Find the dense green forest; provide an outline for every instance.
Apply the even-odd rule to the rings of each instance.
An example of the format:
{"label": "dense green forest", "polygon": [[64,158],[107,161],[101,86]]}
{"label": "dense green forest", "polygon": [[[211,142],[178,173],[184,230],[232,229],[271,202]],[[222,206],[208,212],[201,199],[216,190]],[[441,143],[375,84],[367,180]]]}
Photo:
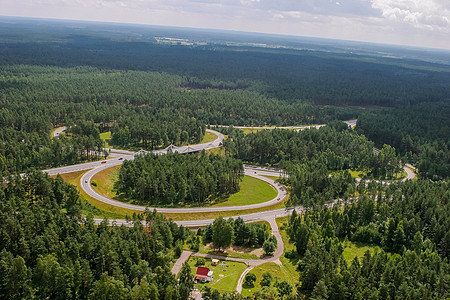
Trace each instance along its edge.
{"label": "dense green forest", "polygon": [[99,226],[95,226],[92,218],[81,218],[80,213],[81,206],[78,193],[75,187],[67,184],[59,177],[52,179],[39,172],[29,174],[24,180],[18,179],[0,188],[0,273],[0,298],[5,299],[174,299],[187,299],[191,288],[189,279],[177,283],[170,271],[169,263],[173,257],[175,245],[187,237],[186,229],[168,221],[159,214],[148,212],[141,218],[146,225],[136,220],[133,227],[111,226],[106,219]]}
{"label": "dense green forest", "polygon": [[405,160],[412,162],[419,170],[421,176],[433,179],[446,178],[450,178],[450,103],[440,102],[438,103],[430,103],[404,107],[393,110],[388,110],[374,114],[363,114],[359,117],[356,129],[372,140],[378,145],[388,144],[394,146],[405,158]]}
{"label": "dense green forest", "polygon": [[[310,100],[317,104],[346,105],[371,105],[392,106],[411,103],[448,100],[450,92],[450,74],[448,66],[423,62],[414,60],[367,56],[329,51],[320,51],[226,46],[210,40],[206,33],[207,45],[196,47],[170,46],[157,44],[154,37],[188,35],[193,32],[179,32],[175,29],[165,30],[149,27],[142,27],[113,24],[87,24],[81,23],[39,21],[40,31],[36,31],[35,25],[23,21],[1,23],[0,32],[5,37],[0,48],[0,65],[7,66],[20,64],[64,67],[93,66],[103,69],[134,70],[164,72],[197,78],[192,86],[213,80],[234,82],[232,86],[246,86],[271,98],[283,99],[293,103],[299,100]],[[221,39],[233,39],[232,34]]]}
{"label": "dense green forest", "polygon": [[239,184],[243,174],[243,166],[239,160],[203,152],[199,155],[185,155],[176,153],[164,155],[147,154],[138,156],[133,160],[124,162],[120,170],[116,188],[118,192],[123,194],[129,199],[133,199],[143,205],[202,205],[239,191]]}
{"label": "dense green forest", "polygon": [[[224,156],[204,153],[197,155],[138,156],[134,161],[125,161],[119,173],[118,192],[144,205],[199,205],[238,191],[243,171],[242,162],[283,168],[290,176],[279,181],[288,185],[291,205],[303,205],[306,213],[292,216],[286,229],[296,251],[285,252],[286,258],[299,262],[300,284],[285,295],[290,299],[449,299],[450,209],[449,202],[450,150],[450,66],[445,64],[427,62],[400,55],[396,59],[383,52],[367,54],[328,47],[318,51],[292,42],[270,48],[228,45],[225,33],[196,33],[198,38],[207,37],[205,45],[192,47],[162,45],[155,42],[154,36],[182,36],[193,32],[135,26],[52,21],[6,21],[1,17],[0,25],[0,175],[4,180],[0,195],[0,299],[187,299],[193,285],[189,265],[182,267],[179,281],[170,273],[170,262],[181,253],[185,241],[192,250],[198,249],[200,242],[212,242],[214,249],[223,249],[231,244],[247,247],[263,247],[267,254],[274,251],[275,241],[264,224],[246,224],[240,219],[216,219],[213,224],[193,233],[153,212],[131,217],[133,227],[110,225],[106,219],[97,227],[91,216],[82,215],[82,205],[76,188],[63,182],[60,176],[53,179],[37,170],[101,159],[105,157],[100,133],[111,131],[110,145],[124,148],[155,149],[201,142],[207,125],[292,125],[328,123],[326,127],[298,132],[291,130],[266,130],[248,134],[231,127],[217,128],[229,136],[224,142]],[[393,179],[401,165],[408,162],[419,168],[419,180],[384,185],[375,181],[356,183],[349,171],[362,171],[367,179]],[[367,245],[372,251],[348,264],[342,254],[346,240]],[[219,293],[206,289],[204,299],[245,299],[240,295]],[[60,125],[70,127],[58,138],[51,137],[52,130]],[[339,121],[358,118],[356,131]],[[271,299],[262,292],[254,295],[253,299]],[[23,178],[14,174],[29,172]]]}
{"label": "dense green forest", "polygon": [[[359,201],[344,207],[337,206],[332,209],[318,209],[310,211],[303,215],[292,215],[289,224],[289,236],[296,246],[296,253],[290,253],[300,257],[299,267],[301,271],[299,293],[307,296],[311,299],[445,299],[449,297],[449,288],[450,280],[448,260],[450,253],[450,241],[449,188],[448,183],[435,183],[424,181],[410,181],[386,186],[378,186],[379,191],[378,195],[360,197]],[[349,266],[342,255],[343,249],[342,243],[344,239],[367,243],[380,247],[368,252],[360,259],[355,258]]]}
{"label": "dense green forest", "polygon": [[375,177],[392,177],[399,169],[400,161],[392,147],[386,146],[378,153],[373,152],[374,144],[363,135],[358,134],[347,128],[346,124],[333,122],[335,125],[327,126],[316,129],[298,131],[277,129],[273,130],[264,130],[245,135],[242,131],[224,128],[219,129],[229,134],[230,138],[223,142],[227,153],[246,162],[279,166],[284,168],[290,166],[292,162],[305,164],[317,161],[323,163],[326,169],[332,171],[337,170],[356,169],[367,170]]}

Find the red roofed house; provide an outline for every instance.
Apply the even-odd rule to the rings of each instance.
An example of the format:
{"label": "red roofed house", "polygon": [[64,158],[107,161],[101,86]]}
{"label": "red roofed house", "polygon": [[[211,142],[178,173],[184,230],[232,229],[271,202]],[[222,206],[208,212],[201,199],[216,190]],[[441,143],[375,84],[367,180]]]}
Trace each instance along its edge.
{"label": "red roofed house", "polygon": [[199,266],[197,269],[196,275],[195,276],[195,280],[198,280],[204,282],[208,282],[212,280],[213,271],[210,271],[209,268]]}

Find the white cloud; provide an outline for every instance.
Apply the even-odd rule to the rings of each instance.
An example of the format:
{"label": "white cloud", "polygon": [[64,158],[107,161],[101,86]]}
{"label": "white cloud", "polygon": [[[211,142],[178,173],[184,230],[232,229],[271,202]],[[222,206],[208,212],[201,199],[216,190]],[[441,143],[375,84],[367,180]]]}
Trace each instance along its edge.
{"label": "white cloud", "polygon": [[389,20],[397,22],[403,22],[418,28],[423,28],[433,30],[438,30],[446,32],[450,32],[450,1],[446,0],[372,0],[372,7],[381,11],[383,17]]}
{"label": "white cloud", "polygon": [[450,0],[0,0],[1,14],[5,15],[119,22],[235,30],[284,34],[389,43],[446,48],[450,50]]}

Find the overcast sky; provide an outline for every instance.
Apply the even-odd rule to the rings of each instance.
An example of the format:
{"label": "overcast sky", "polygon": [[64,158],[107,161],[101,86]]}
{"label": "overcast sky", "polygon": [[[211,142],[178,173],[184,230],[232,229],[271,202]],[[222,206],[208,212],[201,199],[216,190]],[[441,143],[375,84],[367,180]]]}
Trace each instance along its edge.
{"label": "overcast sky", "polygon": [[450,0],[0,0],[0,15],[117,22],[219,29],[319,37],[418,46],[450,49]]}

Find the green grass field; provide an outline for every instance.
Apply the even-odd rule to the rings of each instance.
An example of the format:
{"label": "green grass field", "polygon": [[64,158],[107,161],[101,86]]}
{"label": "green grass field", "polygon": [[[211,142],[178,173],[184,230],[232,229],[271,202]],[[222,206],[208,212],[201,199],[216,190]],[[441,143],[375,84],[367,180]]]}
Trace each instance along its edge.
{"label": "green grass field", "polygon": [[86,171],[79,171],[77,172],[62,174],[61,175],[64,181],[75,186],[79,190],[83,206],[83,215],[92,214],[94,217],[103,218],[107,217],[111,219],[123,219],[126,215],[131,216],[135,213],[139,214],[143,212],[139,211],[136,211],[128,209],[112,206],[97,200],[86,194],[80,187],[80,180],[83,175]]}
{"label": "green grass field", "polygon": [[108,143],[111,138],[111,131],[106,132],[100,133],[100,139],[104,141],[104,147],[108,148],[112,148],[111,147]]}
{"label": "green grass field", "polygon": [[275,289],[273,285],[277,282],[287,281],[289,283],[294,287],[295,281],[292,280],[292,274],[289,274],[289,270],[284,265],[280,266],[272,262],[268,262],[270,263],[265,263],[254,268],[249,272],[256,275],[256,280],[253,286],[249,286],[243,285],[242,294],[244,296],[252,296],[254,292],[261,288],[260,282],[263,278],[264,273],[268,272],[272,275],[273,279],[271,285],[272,289]]}
{"label": "green grass field", "polygon": [[[265,182],[249,176],[244,176],[240,186],[240,191],[232,195],[228,198],[212,206],[240,206],[261,203],[271,200],[276,197],[277,193],[273,187]],[[96,181],[97,185],[94,189],[101,194],[107,197],[113,198],[117,198],[116,192],[114,190],[114,184],[118,179],[120,166],[116,166],[104,170],[94,175],[92,179]]]}
{"label": "green grass field", "polygon": [[217,139],[217,136],[214,134],[209,132],[205,132],[205,134],[201,142],[202,143],[206,143],[211,142]]}
{"label": "green grass field", "polygon": [[[234,292],[236,288],[238,280],[243,271],[248,267],[243,263],[228,261],[224,261],[225,265],[220,266],[223,261],[221,259],[218,266],[211,266],[211,259],[206,259],[206,264],[202,266],[207,267],[214,272],[212,281],[207,283],[198,283],[194,286],[200,290],[201,290],[205,287],[209,287],[217,290],[222,293],[227,292]],[[196,257],[191,256],[188,262],[191,267],[192,273],[195,275],[197,268],[195,265],[196,263]]]}
{"label": "green grass field", "polygon": [[276,197],[277,193],[276,189],[267,183],[261,180],[248,176],[244,176],[242,181],[240,185],[240,191],[232,195],[227,199],[220,203],[213,205],[214,206],[239,206],[248,205],[266,202],[271,200]]}
{"label": "green grass field", "polygon": [[350,264],[356,256],[361,261],[362,257],[364,256],[365,252],[369,250],[372,254],[373,253],[376,247],[372,245],[367,244],[363,243],[357,243],[349,241],[345,241],[344,243],[343,241],[344,250],[343,255],[346,260]]}
{"label": "green grass field", "polygon": [[[287,274],[289,274],[291,283],[295,283],[299,282],[300,273],[297,268],[297,264],[299,260],[298,258],[294,258],[288,259],[284,255],[280,257],[280,261],[282,262],[283,266],[287,270]],[[284,217],[278,218],[276,220],[279,230],[281,236],[283,240],[284,246],[284,253],[291,251],[295,251],[295,245],[289,241],[289,238],[286,230],[289,218],[290,217]]]}

